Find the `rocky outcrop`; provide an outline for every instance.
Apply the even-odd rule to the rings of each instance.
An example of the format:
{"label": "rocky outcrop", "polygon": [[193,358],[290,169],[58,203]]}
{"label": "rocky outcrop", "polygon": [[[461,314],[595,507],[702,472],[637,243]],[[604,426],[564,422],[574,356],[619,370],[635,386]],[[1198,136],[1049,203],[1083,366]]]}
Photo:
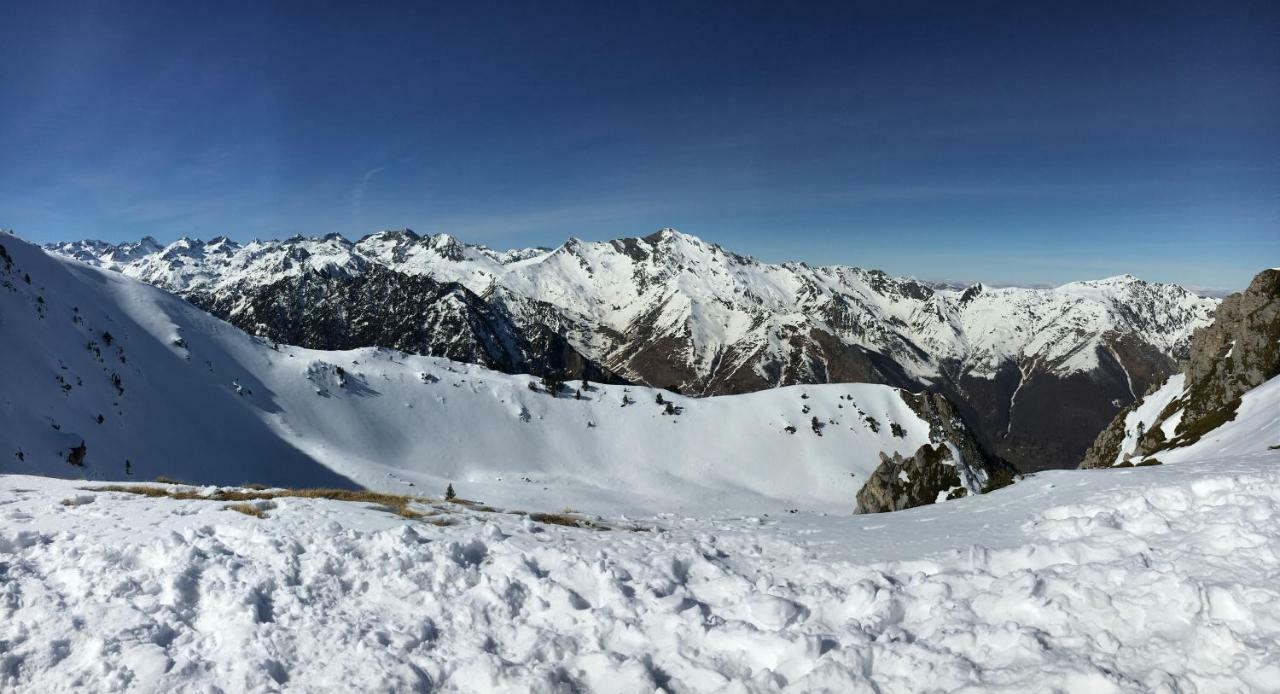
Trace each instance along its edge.
{"label": "rocky outcrop", "polygon": [[231,293],[187,296],[191,302],[250,333],[262,336],[275,342],[323,350],[342,350],[373,346],[479,364],[503,372],[564,376],[614,384],[623,380],[582,355],[562,335],[547,324],[519,326],[502,303],[488,301],[456,283],[442,283],[421,275],[410,275],[375,266],[353,277],[312,271]]}
{"label": "rocky outcrop", "polygon": [[1188,386],[1182,423],[1193,427],[1196,421],[1228,407],[1246,392],[1280,373],[1280,270],[1273,269],[1259,273],[1245,292],[1233,295],[1222,301],[1214,324],[1197,332],[1193,338],[1190,358],[1184,370]]}
{"label": "rocky outcrop", "polygon": [[[1223,300],[1211,325],[1196,331],[1191,342],[1188,359],[1181,369],[1184,385],[1181,392],[1165,394],[1169,401],[1150,422],[1130,423],[1130,415],[1157,391],[1153,388],[1140,400],[1119,413],[1098,436],[1081,461],[1080,468],[1105,468],[1121,463],[1127,458],[1139,459],[1161,451],[1191,445],[1209,432],[1234,418],[1242,395],[1280,374],[1280,270],[1270,269],[1257,275],[1246,290]],[[1133,440],[1131,450],[1121,450],[1127,440]],[[1168,426],[1173,426],[1172,436],[1167,432]]]}
{"label": "rocky outcrop", "polygon": [[928,391],[916,394],[903,394],[904,401],[930,426],[930,443],[922,445],[912,456],[880,454],[881,463],[857,494],[856,513],[890,512],[962,497],[972,493],[985,493],[1012,483],[1017,475],[1013,466],[1003,460],[988,454],[969,430],[954,404],[941,393]]}
{"label": "rocky outcrop", "polygon": [[881,463],[857,494],[857,512],[862,513],[876,513],[896,511],[965,496],[969,492],[961,482],[959,471],[951,449],[946,444],[923,444],[912,457],[905,458],[896,453],[891,456],[881,453]]}

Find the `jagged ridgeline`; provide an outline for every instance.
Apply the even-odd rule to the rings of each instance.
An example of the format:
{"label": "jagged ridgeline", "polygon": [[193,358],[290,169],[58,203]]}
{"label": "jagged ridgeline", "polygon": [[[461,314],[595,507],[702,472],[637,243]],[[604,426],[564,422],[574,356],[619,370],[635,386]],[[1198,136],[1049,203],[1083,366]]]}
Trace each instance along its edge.
{"label": "jagged ridgeline", "polygon": [[[1280,376],[1280,269],[1269,269],[1256,276],[1246,291],[1226,298],[1220,306],[1213,324],[1196,332],[1191,344],[1190,356],[1180,372],[1118,415],[1096,440],[1083,459],[1080,467],[1089,468],[1151,464],[1181,456],[1211,434],[1222,431],[1228,424],[1238,424],[1244,435],[1233,437],[1232,446],[1260,449],[1280,446],[1280,434],[1269,440],[1264,416],[1261,428],[1241,421],[1247,408],[1261,414],[1270,408],[1273,421],[1280,402],[1272,399],[1276,377]],[[1221,449],[1203,451],[1205,457],[1211,457]]]}
{"label": "jagged ridgeline", "polygon": [[150,239],[121,246],[89,241],[53,245],[50,249],[176,292],[241,327],[279,341],[326,348],[378,345],[477,363],[509,372],[626,381],[701,396],[750,392],[796,384],[862,382],[946,393],[984,447],[1025,470],[1073,466],[1113,416],[1151,386],[1164,381],[1186,357],[1191,331],[1209,323],[1217,302],[1172,285],[1153,284],[1126,276],[1047,289],[985,287],[947,288],[851,267],[764,263],[667,228],[646,237],[592,243],[571,239],[558,248],[500,251],[461,243],[449,235],[421,236],[409,230],[380,232],[353,243],[338,235],[239,244],[222,237],[206,242],[186,238],[165,246]]}

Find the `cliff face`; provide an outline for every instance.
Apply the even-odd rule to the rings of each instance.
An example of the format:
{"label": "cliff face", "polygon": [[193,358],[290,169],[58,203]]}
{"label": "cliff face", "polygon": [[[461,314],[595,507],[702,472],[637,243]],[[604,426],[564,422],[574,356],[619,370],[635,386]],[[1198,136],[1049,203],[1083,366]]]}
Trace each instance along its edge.
{"label": "cliff face", "polygon": [[1246,392],[1280,373],[1280,270],[1272,269],[1260,273],[1245,292],[1229,297],[1222,303],[1214,323],[1194,334],[1190,358],[1184,370],[1189,388],[1183,418],[1183,422],[1194,422],[1228,406]]}
{"label": "cliff face", "polygon": [[1214,322],[1193,335],[1189,357],[1180,374],[1121,412],[1098,437],[1085,455],[1080,468],[1109,467],[1194,443],[1207,433],[1234,419],[1243,395],[1280,374],[1280,269],[1270,269],[1258,274],[1245,291],[1226,298],[1219,307]]}

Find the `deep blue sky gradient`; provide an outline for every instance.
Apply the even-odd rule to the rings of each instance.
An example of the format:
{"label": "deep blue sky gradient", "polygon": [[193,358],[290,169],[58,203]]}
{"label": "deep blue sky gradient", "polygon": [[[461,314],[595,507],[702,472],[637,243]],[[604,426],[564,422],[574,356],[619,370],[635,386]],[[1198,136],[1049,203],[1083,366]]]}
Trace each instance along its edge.
{"label": "deep blue sky gradient", "polygon": [[993,282],[1057,282],[1125,273],[1199,286],[1240,287],[1260,268],[1280,265],[1280,3],[856,3],[305,3],[11,3],[0,6],[0,224],[34,240],[228,235],[238,239],[338,232],[354,237],[385,227],[448,233],[497,247],[558,244],[570,235],[592,240],[644,234],[668,225],[763,259],[852,264],[933,279],[980,279]]}

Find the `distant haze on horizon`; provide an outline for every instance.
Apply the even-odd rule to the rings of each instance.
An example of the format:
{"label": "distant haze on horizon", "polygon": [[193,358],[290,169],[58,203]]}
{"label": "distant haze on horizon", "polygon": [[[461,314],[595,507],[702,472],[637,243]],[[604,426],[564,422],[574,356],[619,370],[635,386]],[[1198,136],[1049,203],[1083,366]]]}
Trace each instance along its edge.
{"label": "distant haze on horizon", "polygon": [[603,241],[672,227],[761,260],[855,265],[925,279],[1051,285],[1123,274],[1199,288],[1243,288],[1254,274],[1280,260],[1280,2],[1131,4],[939,3],[470,3],[465,8],[386,3],[373,10],[322,3],[219,4],[202,8],[136,2],[8,3],[0,11],[0,225],[34,241],[228,236],[240,240],[408,227],[499,248],[557,245],[569,237]]}

